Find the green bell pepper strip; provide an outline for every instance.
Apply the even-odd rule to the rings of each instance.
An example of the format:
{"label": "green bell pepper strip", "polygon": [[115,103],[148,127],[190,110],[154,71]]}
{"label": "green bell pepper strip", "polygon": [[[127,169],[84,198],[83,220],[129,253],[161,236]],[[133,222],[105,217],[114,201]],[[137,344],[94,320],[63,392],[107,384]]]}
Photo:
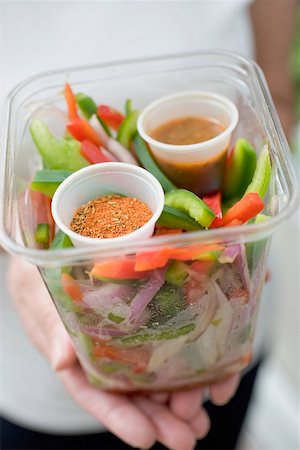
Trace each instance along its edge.
{"label": "green bell pepper strip", "polygon": [[124,317],[119,316],[111,312],[109,312],[107,317],[109,320],[117,324],[119,324],[123,322],[125,320]]}
{"label": "green bell pepper strip", "polygon": [[76,102],[81,112],[84,116],[88,120],[95,114],[99,122],[108,136],[111,137],[112,135],[108,126],[98,115],[97,112],[97,106],[93,99],[90,97],[82,93],[78,93],[75,97],[76,98]]}
{"label": "green bell pepper strip", "polygon": [[178,209],[188,214],[202,226],[206,228],[210,226],[215,217],[214,213],[198,196],[191,192],[185,189],[176,189],[165,193],[165,205]]}
{"label": "green bell pepper strip", "polygon": [[265,144],[258,158],[255,171],[251,182],[247,188],[244,195],[251,192],[257,193],[263,199],[267,191],[269,185],[271,174],[271,162],[268,148],[268,144]]}
{"label": "green bell pepper strip", "polygon": [[203,228],[201,225],[184,212],[178,209],[170,207],[165,205],[161,214],[157,222],[158,225],[168,228],[175,229],[180,229],[188,231],[196,231]]}
{"label": "green bell pepper strip", "polygon": [[166,330],[159,331],[159,332],[135,334],[127,337],[115,339],[120,343],[130,345],[138,345],[144,342],[159,341],[166,340],[175,339],[192,332],[195,328],[195,324],[191,323],[174,329]]}
{"label": "green bell pepper strip", "polygon": [[117,141],[121,143],[125,148],[129,149],[130,144],[132,139],[136,132],[137,128],[137,120],[139,115],[139,111],[137,110],[133,110],[127,115],[121,124],[118,131],[117,137]]}
{"label": "green bell pepper strip", "polygon": [[32,190],[41,192],[51,198],[52,198],[55,192],[58,187],[67,177],[73,173],[73,171],[61,170],[50,170],[44,169],[46,170],[38,170],[35,175],[33,182],[31,184],[31,188]]}
{"label": "green bell pepper strip", "polygon": [[50,235],[50,227],[48,223],[40,223],[39,225],[38,223],[35,233],[35,238],[36,242],[45,246],[46,247],[50,246],[49,245]]}
{"label": "green bell pepper strip", "polygon": [[163,323],[167,321],[186,307],[183,297],[182,293],[180,288],[173,284],[166,283],[159,291],[155,296],[149,305],[151,313],[150,325],[154,322]]}
{"label": "green bell pepper strip", "polygon": [[241,198],[252,179],[254,172],[255,172],[257,156],[255,151],[251,144],[245,139],[238,139],[234,148],[233,153],[225,167],[225,171],[223,187],[223,194],[224,198],[233,198],[231,197]]}
{"label": "green bell pepper strip", "polygon": [[168,282],[177,286],[182,286],[184,283],[188,275],[188,271],[187,270],[189,266],[183,262],[179,261],[173,260],[169,266],[166,272],[166,276],[165,277]]}
{"label": "green bell pepper strip", "polygon": [[56,233],[55,237],[50,246],[50,249],[60,249],[73,247],[72,241],[71,240],[68,235],[67,235],[61,230],[60,230]]}
{"label": "green bell pepper strip", "polygon": [[73,139],[66,139],[55,137],[50,131],[47,125],[38,119],[34,119],[30,127],[30,131],[34,142],[48,169],[61,170],[66,170],[75,171],[89,165],[88,161],[83,158],[80,153],[81,147],[81,143]]}
{"label": "green bell pepper strip", "polygon": [[[252,271],[258,266],[259,260],[269,240],[265,239],[261,239],[261,240],[250,242],[245,244],[246,250],[247,260],[249,269]],[[251,219],[248,223],[254,224],[258,224],[263,222],[267,220],[269,220],[270,217],[266,215],[262,214],[258,214],[255,219]]]}
{"label": "green bell pepper strip", "polygon": [[125,103],[125,114],[126,116],[130,114],[133,110],[132,105],[132,101],[131,99],[127,99]]}
{"label": "green bell pepper strip", "polygon": [[161,170],[154,160],[146,144],[137,132],[133,139],[133,142],[137,156],[143,167],[155,176],[162,186],[165,191],[176,189],[176,187],[166,176]]}

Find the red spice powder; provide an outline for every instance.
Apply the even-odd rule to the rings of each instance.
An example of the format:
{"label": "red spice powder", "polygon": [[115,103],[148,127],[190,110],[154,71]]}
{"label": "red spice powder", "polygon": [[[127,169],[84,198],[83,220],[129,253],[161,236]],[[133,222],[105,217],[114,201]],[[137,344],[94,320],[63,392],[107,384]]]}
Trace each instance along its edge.
{"label": "red spice powder", "polygon": [[117,195],[108,195],[92,200],[78,208],[75,212],[73,219],[70,225],[73,231],[87,237],[98,238],[113,238],[125,235],[136,230],[145,224],[152,216],[152,212],[146,204],[136,198],[124,197]]}

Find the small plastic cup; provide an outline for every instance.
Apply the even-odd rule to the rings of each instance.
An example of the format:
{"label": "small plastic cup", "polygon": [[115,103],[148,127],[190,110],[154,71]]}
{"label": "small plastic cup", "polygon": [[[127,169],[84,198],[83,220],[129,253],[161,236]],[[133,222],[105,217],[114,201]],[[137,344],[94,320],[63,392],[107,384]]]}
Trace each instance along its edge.
{"label": "small plastic cup", "polygon": [[[238,122],[239,115],[236,107],[228,98],[211,92],[195,91],[186,91],[160,98],[146,107],[139,116],[137,127],[140,135],[147,142],[154,157],[167,176],[179,187],[186,187],[199,195],[209,193],[217,190],[221,187],[226,156],[232,133]],[[223,131],[215,137],[206,141],[188,145],[176,145],[164,143],[151,138],[151,132],[159,126],[169,121],[187,116],[192,117],[202,117],[216,121],[225,127]]]}
{"label": "small plastic cup", "polygon": [[[103,247],[107,247],[114,243],[114,244],[127,242],[131,240],[141,239],[150,237],[153,233],[155,225],[162,211],[164,203],[164,192],[158,180],[150,173],[140,167],[124,163],[114,162],[103,163],[95,164],[77,171],[71,175],[59,186],[54,195],[52,201],[52,213],[55,222],[60,229],[69,236],[72,241],[73,245],[79,247],[100,245]],[[153,214],[149,221],[138,229],[123,236],[112,238],[106,238],[102,239],[83,236],[75,232],[69,227],[77,208],[93,199],[110,194],[119,194],[136,198],[144,202],[149,207]]]}

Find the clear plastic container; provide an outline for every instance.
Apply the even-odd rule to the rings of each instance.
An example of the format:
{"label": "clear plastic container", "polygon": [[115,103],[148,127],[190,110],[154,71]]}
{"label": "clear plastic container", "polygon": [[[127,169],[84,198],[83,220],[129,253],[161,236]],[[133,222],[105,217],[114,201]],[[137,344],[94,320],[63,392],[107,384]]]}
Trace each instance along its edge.
{"label": "clear plastic container", "polygon": [[[173,390],[210,383],[222,379],[244,368],[250,361],[261,290],[264,283],[268,251],[272,234],[278,225],[295,210],[299,196],[297,181],[288,146],[272,102],[263,74],[255,64],[239,56],[225,53],[200,53],[194,54],[132,61],[49,72],[29,79],[15,88],[9,97],[6,107],[1,150],[1,242],[9,252],[23,257],[38,266],[62,320],[73,340],[79,360],[90,382],[101,388],[118,391],[138,391]],[[239,121],[232,138],[233,143],[238,136],[248,138],[259,152],[267,141],[272,161],[271,183],[265,199],[267,220],[246,226],[230,227],[158,237],[110,246],[104,250],[97,246],[84,248],[75,247],[49,251],[37,248],[33,236],[37,219],[32,197],[27,190],[30,181],[41,164],[38,154],[28,132],[30,121],[35,114],[41,116],[58,135],[63,133],[64,117],[55,107],[65,108],[61,92],[66,79],[70,82],[75,92],[85,92],[98,101],[122,109],[125,99],[132,98],[135,107],[142,108],[162,96],[186,90],[203,90],[223,95],[234,102],[239,112]],[[169,266],[144,273],[142,277],[127,276],[124,280],[103,277],[103,267],[118,267],[123,264],[130,273],[136,265],[152,259],[176,261],[177,271],[169,272]],[[63,288],[62,278],[72,276],[80,289],[82,299],[73,300]],[[182,277],[182,261],[187,253],[192,256],[183,262],[189,268]],[[102,277],[91,277],[91,272],[98,275],[99,266]]]}

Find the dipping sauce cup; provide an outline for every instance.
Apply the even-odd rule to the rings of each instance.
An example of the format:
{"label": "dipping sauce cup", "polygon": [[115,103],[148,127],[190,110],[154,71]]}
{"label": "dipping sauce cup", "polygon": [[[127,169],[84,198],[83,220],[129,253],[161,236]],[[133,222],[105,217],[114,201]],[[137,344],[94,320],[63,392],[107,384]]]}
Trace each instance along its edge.
{"label": "dipping sauce cup", "polygon": [[[147,142],[156,161],[169,178],[179,187],[183,187],[192,191],[199,195],[211,193],[221,188],[227,151],[229,147],[232,133],[238,122],[239,115],[236,106],[228,98],[211,92],[193,91],[186,91],[163,97],[153,102],[143,110],[138,120],[138,130],[143,139]],[[185,117],[197,117],[215,121],[221,125],[223,129],[221,133],[209,140],[189,145],[178,145],[161,142],[151,137],[152,131],[166,122]]]}

